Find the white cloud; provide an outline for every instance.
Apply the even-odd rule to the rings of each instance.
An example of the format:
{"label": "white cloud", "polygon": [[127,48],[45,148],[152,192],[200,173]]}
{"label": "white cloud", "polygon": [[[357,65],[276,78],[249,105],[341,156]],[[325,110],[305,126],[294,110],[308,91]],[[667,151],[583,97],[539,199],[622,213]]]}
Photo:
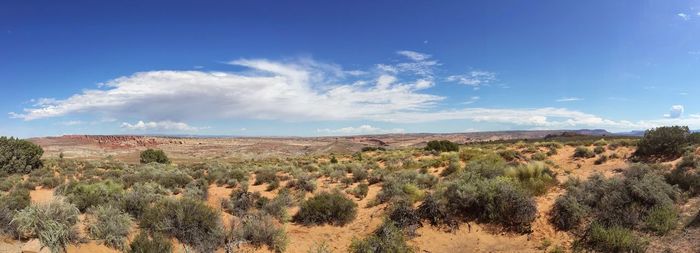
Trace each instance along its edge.
{"label": "white cloud", "polygon": [[329,128],[321,129],[317,129],[317,132],[326,135],[346,135],[369,134],[373,134],[396,133],[403,133],[406,131],[402,128],[384,129],[380,128],[369,125],[362,125],[358,127],[346,127],[335,129],[327,129]]}
{"label": "white cloud", "polygon": [[145,121],[188,121],[206,119],[250,118],[257,119],[274,119],[292,121],[323,120],[376,119],[399,112],[426,111],[445,98],[417,91],[433,84],[427,80],[405,83],[397,82],[395,78],[383,77],[374,85],[370,82],[338,83],[344,74],[340,68],[311,62],[297,63],[284,63],[265,60],[236,60],[230,63],[250,68],[243,73],[192,71],[150,71],[117,78],[107,82],[99,89],[87,90],[64,99],[56,99],[25,109],[23,113],[14,113],[10,116],[27,120],[32,120],[78,114],[87,114],[109,118],[139,118]]}
{"label": "white cloud", "polygon": [[471,97],[466,101],[461,104],[472,104],[478,101],[481,98],[478,96],[473,96]]}
{"label": "white cloud", "polygon": [[682,19],[685,20],[689,20],[690,18],[690,16],[688,14],[684,13],[677,13],[676,15]]}
{"label": "white cloud", "polygon": [[431,55],[417,52],[413,51],[405,50],[401,50],[403,51],[398,51],[397,54],[404,56],[414,61],[423,61],[428,59],[431,58]]}
{"label": "white cloud", "polygon": [[570,102],[583,100],[582,98],[574,97],[562,97],[564,98],[560,98],[555,101],[557,102]]}
{"label": "white cloud", "polygon": [[190,126],[186,123],[169,121],[161,121],[157,122],[149,121],[151,122],[138,121],[136,124],[132,124],[125,122],[121,123],[121,128],[129,130],[146,131],[196,131],[200,129],[200,128]]}
{"label": "white cloud", "polygon": [[480,86],[487,85],[497,80],[496,78],[496,74],[492,72],[484,71],[472,71],[468,73],[460,75],[454,75],[448,76],[446,80],[449,82],[454,82],[465,85],[474,87],[477,90]]}
{"label": "white cloud", "polygon": [[684,106],[680,105],[673,105],[669,111],[669,113],[664,115],[665,118],[681,118],[683,114],[684,110]]}

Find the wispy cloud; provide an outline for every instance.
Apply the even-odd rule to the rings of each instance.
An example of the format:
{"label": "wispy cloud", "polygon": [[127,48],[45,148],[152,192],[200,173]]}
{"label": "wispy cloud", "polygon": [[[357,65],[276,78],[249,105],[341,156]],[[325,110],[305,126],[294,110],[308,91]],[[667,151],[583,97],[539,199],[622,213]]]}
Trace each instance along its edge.
{"label": "wispy cloud", "polygon": [[478,101],[481,98],[478,96],[473,96],[471,97],[466,101],[461,104],[472,104]]}
{"label": "wispy cloud", "polygon": [[150,122],[139,121],[133,124],[125,122],[122,123],[121,126],[122,129],[142,131],[197,131],[201,129],[197,127],[193,127],[185,123],[179,122],[168,121]]}
{"label": "wispy cloud", "polygon": [[557,102],[568,102],[579,101],[583,100],[582,98],[574,97],[564,97],[554,100]]}
{"label": "wispy cloud", "polygon": [[685,13],[677,13],[676,15],[682,19],[687,21],[688,20],[690,19],[690,15],[689,15]]}
{"label": "wispy cloud", "polygon": [[450,82],[454,82],[465,85],[474,87],[474,89],[478,89],[482,86],[487,85],[497,80],[496,78],[496,74],[492,72],[485,71],[481,71],[477,70],[478,71],[471,71],[466,74],[456,75],[452,75],[447,77],[446,81]]}
{"label": "wispy cloud", "polygon": [[417,52],[408,50],[403,50],[401,51],[397,51],[397,54],[404,56],[414,61],[423,61],[428,59],[431,58],[431,55]]}
{"label": "wispy cloud", "polygon": [[362,125],[358,127],[346,127],[335,129],[327,129],[329,128],[321,129],[317,129],[317,132],[324,135],[347,135],[368,134],[373,134],[396,133],[404,133],[406,129],[398,128],[388,129],[384,129],[376,127],[369,125]]}

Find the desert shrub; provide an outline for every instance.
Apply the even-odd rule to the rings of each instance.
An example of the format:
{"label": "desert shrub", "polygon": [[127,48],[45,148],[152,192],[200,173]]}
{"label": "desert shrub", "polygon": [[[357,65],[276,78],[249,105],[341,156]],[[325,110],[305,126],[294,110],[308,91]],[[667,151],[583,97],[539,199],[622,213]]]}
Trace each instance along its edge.
{"label": "desert shrub", "polygon": [[558,229],[563,230],[570,230],[578,227],[582,220],[587,216],[589,211],[589,207],[578,202],[578,201],[575,197],[567,195],[561,195],[555,202],[551,212],[550,220],[553,225]]}
{"label": "desert shrub", "polygon": [[446,201],[446,206],[449,213],[461,215],[466,218],[475,218],[490,222],[496,222],[515,230],[521,230],[528,229],[531,222],[535,219],[536,211],[536,207],[533,199],[525,192],[516,186],[514,182],[506,178],[500,177],[492,179],[485,179],[471,173],[466,173],[458,179],[448,182],[444,189],[442,194]]}
{"label": "desert shrub", "polygon": [[276,197],[271,200],[263,205],[262,206],[262,210],[276,218],[280,221],[284,222],[289,218],[286,210],[289,206],[290,208],[294,202],[294,200],[289,191],[283,188]]}
{"label": "desert shrub", "polygon": [[230,198],[222,203],[223,208],[232,214],[241,216],[256,206],[256,202],[260,199],[260,194],[256,192],[249,192],[247,187],[241,187],[243,188],[232,191],[230,195]]}
{"label": "desert shrub", "polygon": [[8,194],[4,196],[0,195],[0,233],[11,234],[15,232],[14,226],[11,223],[13,214],[17,211],[25,208],[30,205],[30,195],[28,190],[23,188],[13,188]]}
{"label": "desert shrub", "polygon": [[139,218],[145,209],[151,204],[156,202],[168,194],[168,191],[157,183],[149,182],[151,183],[138,183],[134,185],[124,194],[122,204],[122,209],[134,217]]}
{"label": "desert shrub", "polygon": [[204,179],[198,179],[192,181],[186,185],[184,193],[184,196],[190,198],[202,200],[206,200],[208,196],[208,183],[209,182]]}
{"label": "desert shrub", "polygon": [[16,226],[17,231],[21,238],[38,238],[42,246],[49,248],[52,253],[65,252],[65,248],[71,243],[76,242],[78,237],[78,233],[75,226],[78,221],[79,210],[73,205],[60,200],[55,200],[46,204],[36,205],[32,205],[23,209],[15,214],[12,223]]}
{"label": "desert shrub", "polygon": [[49,177],[45,177],[41,178],[40,185],[45,189],[51,189],[56,187],[62,183],[63,182],[62,178],[54,176],[47,176]]}
{"label": "desert shrub", "polygon": [[43,149],[37,145],[28,141],[15,138],[0,137],[0,171],[8,173],[28,173],[42,166],[41,156],[43,155]]}
{"label": "desert shrub", "polygon": [[352,169],[352,174],[354,182],[359,182],[368,178],[368,171],[364,168],[360,167],[356,167]]}
{"label": "desert shrub", "polygon": [[408,178],[404,177],[390,176],[385,179],[381,189],[377,195],[375,204],[378,204],[387,202],[394,198],[407,198],[413,201],[417,201],[423,197],[423,192]]}
{"label": "desert shrub", "polygon": [[354,253],[380,252],[405,253],[415,252],[406,242],[402,231],[391,221],[386,221],[370,235],[363,239],[352,238],[353,239],[349,248],[349,252]]}
{"label": "desert shrub", "polygon": [[278,180],[277,176],[276,175],[276,171],[272,169],[261,169],[257,171],[256,170],[255,176],[256,174],[256,179],[254,183],[254,185],[260,185],[264,183],[271,183]]}
{"label": "desert shrub", "polygon": [[415,229],[421,226],[421,219],[416,211],[413,207],[412,201],[405,199],[397,199],[390,204],[388,211],[388,217],[398,228],[403,229],[409,231],[409,234],[414,234]]}
{"label": "desert shrub", "polygon": [[295,179],[289,182],[287,186],[288,187],[289,187],[308,192],[313,192],[316,188],[317,187],[316,183],[316,179],[313,174],[307,173],[299,173],[295,178]]}
{"label": "desert shrub", "polygon": [[436,226],[440,224],[445,223],[449,218],[444,204],[440,203],[438,199],[432,194],[426,196],[422,203],[417,207],[416,213],[420,219],[427,219],[431,225]]}
{"label": "desert shrub", "polygon": [[442,171],[440,175],[444,177],[460,171],[461,169],[462,171],[462,167],[458,159],[454,158],[456,159],[451,159],[447,167]]}
{"label": "desert shrub", "polygon": [[124,191],[121,184],[116,183],[110,180],[93,183],[73,182],[68,184],[62,189],[60,189],[60,194],[66,196],[67,200],[75,205],[82,212],[91,207],[111,203],[116,203],[120,201],[123,195]]}
{"label": "desert shrub", "polygon": [[590,210],[590,212],[584,213],[584,217],[590,215],[591,219],[606,227],[616,227],[631,228],[636,227],[645,220],[654,207],[671,206],[680,199],[680,194],[676,188],[666,183],[658,173],[659,170],[647,165],[634,165],[621,176],[607,179],[600,175],[591,176],[587,181],[570,180],[567,184],[567,193],[560,197],[562,206],[555,205],[551,215],[557,218],[552,220],[559,229],[576,228],[577,221],[581,220],[580,215],[571,214],[582,214],[576,210]]}
{"label": "desert shrub", "polygon": [[369,175],[368,182],[370,185],[378,183],[383,181],[384,177],[388,174],[388,171],[384,169],[373,169]]}
{"label": "desert shrub", "polygon": [[141,228],[151,233],[161,233],[175,238],[199,252],[212,252],[219,247],[223,243],[224,235],[219,213],[212,209],[202,202],[188,198],[174,199],[168,198],[164,198],[145,210],[139,222]]}
{"label": "desert shrub", "polygon": [[506,161],[502,157],[494,153],[490,153],[485,155],[479,156],[474,158],[467,163],[466,170],[473,172],[477,174],[482,177],[491,178],[503,175],[504,170],[507,166]]}
{"label": "desert shrub", "polygon": [[674,207],[669,205],[659,205],[653,207],[648,214],[645,219],[645,227],[649,230],[654,232],[660,235],[665,235],[676,226],[679,218],[678,213]]}
{"label": "desert shrub", "polygon": [[595,165],[599,165],[604,163],[607,162],[608,158],[609,157],[603,154],[601,154],[600,156],[599,154],[598,160],[597,158],[594,162]]}
{"label": "desert shrub", "polygon": [[243,216],[239,224],[232,224],[233,229],[230,236],[232,241],[243,242],[247,242],[256,247],[260,247],[263,245],[267,245],[269,249],[278,252],[284,252],[288,243],[288,239],[286,233],[283,228],[279,226],[275,223],[274,218],[267,214],[256,212]]}
{"label": "desert shrub", "polygon": [[91,238],[104,241],[102,242],[109,247],[120,250],[125,250],[125,242],[129,233],[132,224],[131,217],[117,208],[110,205],[105,206],[99,206],[90,208],[87,213],[86,230]]}
{"label": "desert shrub", "polygon": [[294,221],[307,225],[318,225],[323,224],[340,225],[344,225],[354,220],[357,212],[357,204],[356,204],[341,193],[336,191],[331,193],[327,192],[323,192],[316,195],[303,202],[300,206],[300,210],[294,217]]}
{"label": "desert shrub", "polygon": [[8,191],[20,182],[22,181],[22,177],[19,175],[14,175],[3,178],[0,178],[0,191]]}
{"label": "desert shrub", "polygon": [[692,195],[696,195],[700,193],[700,162],[696,156],[692,154],[686,154],[683,158],[670,173],[666,175],[666,179],[670,184],[677,185],[681,189],[688,192]]}
{"label": "desert shrub", "polygon": [[209,167],[206,177],[210,183],[216,182],[215,183],[220,186],[223,185],[227,185],[232,187],[239,183],[247,180],[248,175],[246,171],[242,169],[238,168],[233,168],[226,166],[216,164]]}
{"label": "desert shrub", "polygon": [[613,252],[624,253],[622,252],[638,253],[645,252],[648,243],[634,234],[631,230],[619,227],[613,227],[607,228],[594,222],[590,227],[588,237],[586,242],[589,247],[602,252]]}
{"label": "desert shrub", "polygon": [[678,157],[682,155],[683,149],[687,144],[688,137],[690,133],[688,126],[683,127],[679,126],[673,126],[671,127],[660,127],[646,131],[643,138],[637,143],[637,149],[634,154],[637,157],[644,159],[652,159],[656,158],[671,159]]}
{"label": "desert shrub", "polygon": [[428,142],[424,150],[431,151],[448,152],[459,151],[459,147],[458,144],[452,142],[447,140],[434,140]]}
{"label": "desert shrub", "polygon": [[595,157],[595,153],[588,148],[584,146],[577,146],[575,150],[573,156],[575,158],[590,158]]}
{"label": "desert shrub", "polygon": [[173,247],[172,242],[162,235],[157,233],[149,237],[149,235],[143,231],[142,231],[131,241],[129,249],[125,252],[132,253],[171,253]]}
{"label": "desert shrub", "polygon": [[359,199],[363,199],[367,196],[369,189],[369,188],[368,184],[362,183],[361,183],[351,190],[348,192]]}
{"label": "desert shrub", "polygon": [[554,174],[543,162],[532,162],[527,164],[509,168],[505,171],[504,175],[513,178],[526,190],[533,195],[543,195],[548,189],[557,184]]}
{"label": "desert shrub", "polygon": [[140,154],[140,162],[144,164],[152,163],[156,163],[167,164],[171,162],[165,153],[165,152],[161,150],[148,149],[143,151]]}
{"label": "desert shrub", "polygon": [[508,149],[509,150],[502,150],[498,152],[498,156],[499,155],[505,160],[509,162],[512,162],[522,158],[521,154],[517,151]]}
{"label": "desert shrub", "polygon": [[601,153],[605,152],[605,147],[603,146],[596,146],[595,148],[594,146],[593,152],[596,154],[603,154]]}
{"label": "desert shrub", "polygon": [[537,152],[533,154],[532,153],[531,159],[537,161],[542,161],[546,160],[548,155],[545,153],[541,152]]}

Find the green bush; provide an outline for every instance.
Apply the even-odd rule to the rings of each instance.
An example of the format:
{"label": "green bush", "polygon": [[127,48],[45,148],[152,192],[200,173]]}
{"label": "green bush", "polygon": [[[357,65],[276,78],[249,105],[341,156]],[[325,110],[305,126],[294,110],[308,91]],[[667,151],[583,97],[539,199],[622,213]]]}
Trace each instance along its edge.
{"label": "green bush", "polygon": [[439,200],[432,194],[428,195],[418,207],[416,211],[417,215],[422,219],[427,219],[431,225],[436,226],[445,223],[449,220],[445,205],[439,202]]}
{"label": "green bush", "polygon": [[78,220],[79,210],[73,205],[59,200],[55,200],[46,204],[36,205],[32,205],[16,213],[12,221],[15,225],[18,233],[21,238],[38,238],[42,246],[50,249],[52,253],[56,253],[65,252],[66,247],[71,243],[76,242],[78,238],[78,233],[76,227]]}
{"label": "green bush", "polygon": [[224,236],[223,228],[220,218],[220,214],[202,202],[188,198],[174,199],[168,198],[164,198],[147,209],[141,217],[139,224],[141,228],[152,233],[161,233],[175,238],[199,252],[212,252],[223,244]]}
{"label": "green bush", "polygon": [[593,152],[596,154],[603,154],[601,153],[605,152],[605,147],[603,146],[596,146],[595,148],[594,146]]}
{"label": "green bush", "polygon": [[359,199],[364,199],[367,195],[369,190],[369,186],[368,185],[364,183],[360,183],[353,189],[348,192]]}
{"label": "green bush", "polygon": [[0,195],[0,233],[12,234],[16,233],[15,228],[11,223],[13,216],[15,212],[23,209],[30,205],[30,195],[28,190],[23,188],[13,188],[8,194],[4,196]]}
{"label": "green bush", "polygon": [[693,154],[686,154],[683,158],[670,173],[666,175],[666,179],[670,184],[677,185],[681,189],[688,192],[693,196],[700,194],[700,162],[698,158]]}
{"label": "green bush", "polygon": [[659,235],[665,235],[674,228],[675,228],[679,218],[676,210],[673,206],[665,205],[660,205],[652,208],[648,214],[645,219],[645,224],[647,229],[656,233]]}
{"label": "green bush", "polygon": [[505,169],[509,166],[506,162],[502,157],[498,155],[493,153],[489,153],[481,156],[475,157],[468,162],[465,170],[473,172],[482,177],[489,178],[494,178],[498,176],[502,176]]}
{"label": "green bush", "polygon": [[247,242],[256,247],[267,245],[270,250],[277,252],[284,252],[288,243],[288,239],[284,228],[277,225],[272,217],[264,213],[254,212],[244,216],[241,220],[239,224],[232,224],[233,229],[230,236],[232,241],[241,242]]}
{"label": "green bush", "polygon": [[644,159],[655,159],[659,158],[664,159],[674,159],[682,155],[683,150],[688,143],[688,138],[690,134],[689,127],[673,126],[671,127],[660,127],[646,131],[643,138],[638,143],[634,156]]}
{"label": "green bush", "polygon": [[[416,211],[413,207],[412,201],[405,199],[399,199],[392,202],[389,207],[388,212],[388,217],[398,228],[406,230],[413,231],[421,226],[421,219]],[[410,233],[413,234],[413,232]]]}
{"label": "green bush", "polygon": [[355,219],[357,212],[357,204],[356,204],[341,193],[336,191],[331,193],[327,192],[323,192],[316,195],[303,202],[300,206],[300,210],[294,217],[294,221],[306,225],[319,225],[323,224],[340,225],[344,225]]}
{"label": "green bush", "polygon": [[353,182],[359,182],[368,178],[369,175],[367,169],[360,167],[356,167],[352,169]]}
{"label": "green bush", "polygon": [[173,248],[172,242],[162,235],[160,234],[155,234],[149,238],[149,235],[143,231],[142,231],[131,241],[129,249],[125,252],[132,253],[171,253]]}
{"label": "green bush", "polygon": [[486,221],[499,223],[508,228],[520,231],[528,230],[531,223],[535,218],[536,214],[536,206],[534,200],[511,180],[502,177],[498,177],[493,179],[485,179],[471,173],[466,173],[459,178],[446,183],[442,194],[445,199],[448,213],[457,214],[467,218],[474,218]]}
{"label": "green bush", "polygon": [[89,209],[87,213],[86,230],[89,236],[94,239],[101,240],[108,247],[124,251],[125,247],[125,243],[131,228],[132,222],[131,217],[117,208],[112,206],[97,206]]}
{"label": "green bush", "polygon": [[252,209],[256,206],[256,202],[260,199],[260,194],[256,192],[249,192],[247,187],[244,186],[240,189],[235,190],[230,193],[230,198],[222,203],[224,209],[233,214],[238,216],[242,216]]}
{"label": "green bush", "polygon": [[514,150],[509,149],[505,150],[502,150],[498,152],[498,156],[499,155],[504,159],[509,162],[512,162],[522,158],[521,154],[518,151]]}
{"label": "green bush", "polygon": [[299,173],[295,178],[295,179],[289,182],[287,186],[288,187],[289,187],[308,192],[313,192],[316,188],[316,178],[312,175],[314,174],[306,173]]}
{"label": "green bush", "polygon": [[448,152],[459,151],[459,145],[450,141],[446,140],[434,140],[428,142],[425,148],[425,150],[429,151]]}
{"label": "green bush", "polygon": [[[561,203],[555,205],[552,215],[554,224],[560,229],[575,228],[578,221],[582,219],[581,214],[607,227],[616,227],[631,228],[638,227],[647,217],[654,207],[671,206],[680,199],[680,194],[676,188],[666,183],[659,174],[658,169],[648,165],[633,165],[621,176],[607,179],[601,175],[591,176],[587,181],[583,182],[574,179],[570,179],[567,184],[567,193],[561,197]],[[590,210],[590,212],[580,212],[580,210]]]}
{"label": "green bush", "polygon": [[170,162],[169,158],[167,156],[164,151],[160,150],[149,149],[142,151],[140,154],[140,162],[144,164],[153,163],[169,164]]}
{"label": "green bush", "polygon": [[575,197],[567,195],[561,195],[555,202],[551,212],[550,220],[554,226],[558,229],[563,230],[570,230],[578,227],[578,226],[585,217],[587,217],[589,211],[589,207],[578,202],[578,201]]}
{"label": "green bush", "polygon": [[532,195],[543,195],[550,188],[557,184],[554,173],[542,162],[533,162],[522,165],[506,169],[504,175],[516,179],[517,182]]}
{"label": "green bush", "polygon": [[284,222],[289,218],[287,212],[287,208],[293,206],[294,200],[290,193],[288,189],[284,189],[279,192],[277,196],[262,206],[262,210],[276,218],[280,221]]}
{"label": "green bush", "polygon": [[441,172],[440,176],[441,176],[445,177],[460,171],[462,170],[462,167],[458,159],[454,158],[455,159],[451,159],[447,167]]}
{"label": "green bush", "polygon": [[648,243],[644,239],[640,238],[628,229],[617,227],[606,228],[593,222],[589,230],[589,238],[587,238],[587,244],[592,248],[602,252],[612,252],[623,253],[627,252],[634,253],[638,253],[645,252]]}
{"label": "green bush", "polygon": [[111,203],[118,203],[121,199],[124,193],[124,191],[121,184],[116,183],[110,180],[93,183],[74,182],[70,183],[60,190],[60,194],[66,196],[67,200],[75,205],[82,212],[91,207]]}
{"label": "green bush", "polygon": [[537,153],[532,154],[531,159],[537,161],[543,161],[547,159],[548,155],[545,153],[541,152],[537,152]]}
{"label": "green bush", "polygon": [[37,145],[28,141],[14,138],[0,137],[0,171],[8,173],[28,173],[42,166],[41,156],[43,155],[43,149]]}
{"label": "green bush", "polygon": [[271,183],[278,180],[276,173],[276,171],[272,169],[261,169],[257,171],[256,170],[255,176],[256,174],[256,179],[254,183],[254,185],[260,185],[264,183]]}
{"label": "green bush", "polygon": [[138,183],[133,185],[124,195],[122,203],[122,209],[134,217],[139,218],[147,207],[152,204],[163,198],[164,196],[168,195],[168,191],[157,183],[150,182],[148,183]]}
{"label": "green bush", "polygon": [[407,244],[402,231],[391,221],[386,221],[370,235],[363,239],[353,238],[348,252],[355,253],[381,252],[404,253],[411,253],[415,251]]}
{"label": "green bush", "polygon": [[192,181],[186,185],[184,193],[184,196],[187,197],[200,200],[206,200],[208,196],[208,181],[204,179],[198,179]]}
{"label": "green bush", "polygon": [[595,157],[595,153],[588,148],[583,146],[579,146],[575,149],[573,157],[576,158],[591,158]]}

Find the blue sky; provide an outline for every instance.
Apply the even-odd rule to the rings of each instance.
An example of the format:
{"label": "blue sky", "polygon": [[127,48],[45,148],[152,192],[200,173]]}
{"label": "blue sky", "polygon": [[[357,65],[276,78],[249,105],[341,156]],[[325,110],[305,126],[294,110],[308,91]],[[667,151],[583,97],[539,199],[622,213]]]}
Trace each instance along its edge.
{"label": "blue sky", "polygon": [[0,5],[0,89],[4,95],[0,105],[0,134],[24,137],[69,134],[144,134],[287,135],[307,136],[415,132],[452,132],[504,130],[604,128],[616,132],[676,124],[700,127],[700,1],[551,1],[354,1],[346,3],[331,1],[146,1],[87,1],[68,4],[51,1],[3,1]]}

